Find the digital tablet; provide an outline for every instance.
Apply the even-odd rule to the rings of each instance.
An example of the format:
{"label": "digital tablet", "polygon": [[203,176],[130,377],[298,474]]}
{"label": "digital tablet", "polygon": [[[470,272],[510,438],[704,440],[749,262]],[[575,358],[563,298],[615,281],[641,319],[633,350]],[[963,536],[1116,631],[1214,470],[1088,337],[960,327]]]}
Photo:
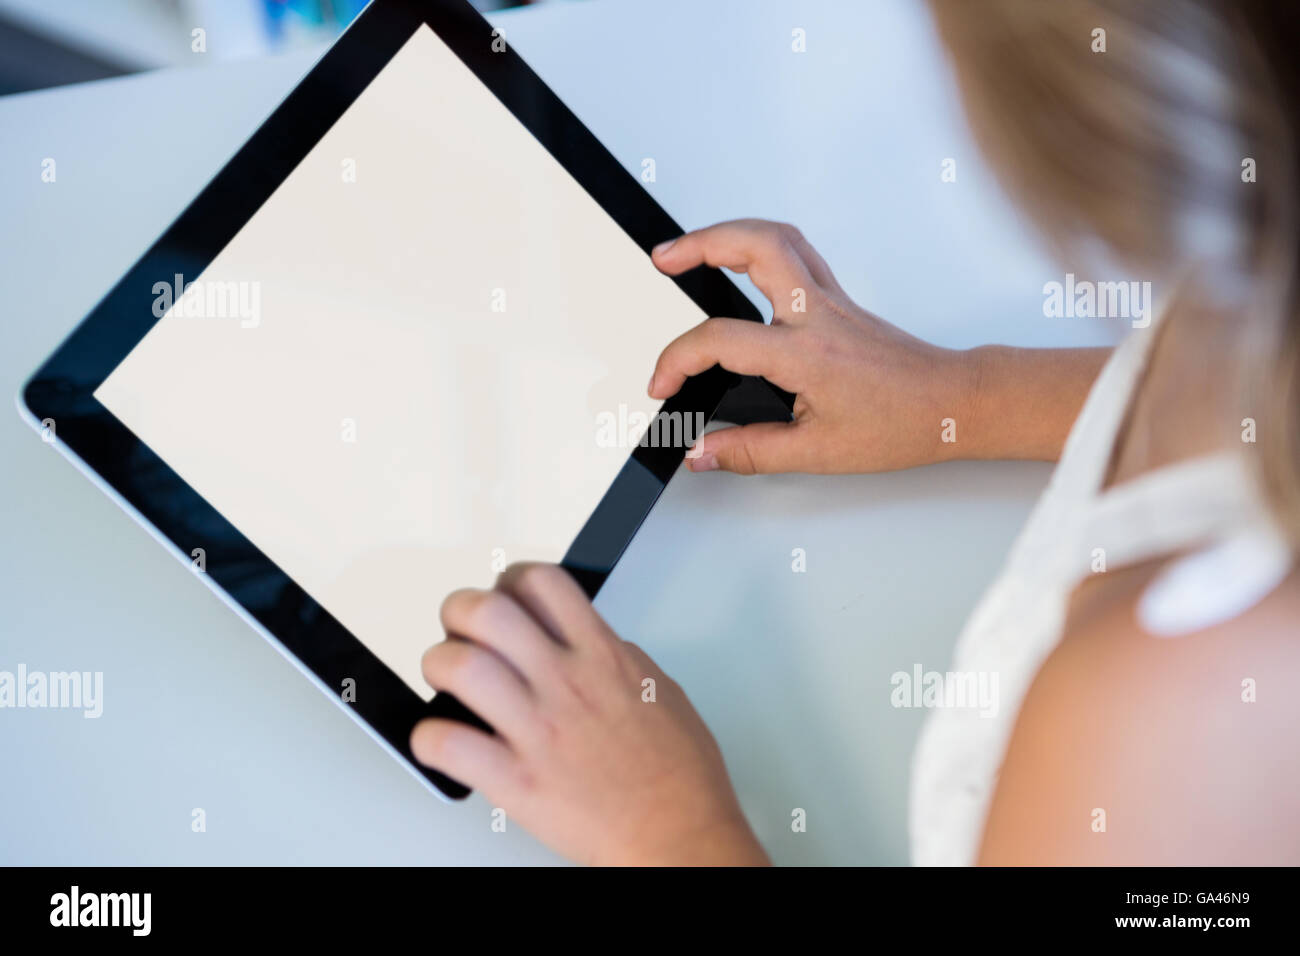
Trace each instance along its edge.
{"label": "digital tablet", "polygon": [[423,650],[442,637],[438,606],[455,587],[489,585],[507,561],[559,560],[593,597],[735,377],[715,366],[662,406],[647,399],[645,383],[662,346],[711,314],[762,320],[754,306],[720,271],[702,268],[672,280],[653,267],[648,250],[682,231],[481,16],[464,0],[374,0],[261,127],[24,386],[19,405],[42,436],[76,463],[421,778],[449,797],[465,796],[465,787],[413,762],[407,739],[416,721],[432,714],[481,723],[448,694],[435,694],[420,676]]}

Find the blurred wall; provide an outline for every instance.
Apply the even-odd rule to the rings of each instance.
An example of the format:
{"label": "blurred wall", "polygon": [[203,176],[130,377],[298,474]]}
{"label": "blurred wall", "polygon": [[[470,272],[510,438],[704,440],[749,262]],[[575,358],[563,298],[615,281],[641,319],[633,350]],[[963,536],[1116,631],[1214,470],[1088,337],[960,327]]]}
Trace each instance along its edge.
{"label": "blurred wall", "polygon": [[[340,33],[364,7],[369,0],[0,0],[0,95],[126,74],[155,68],[194,64],[197,54],[211,60],[263,55],[311,46],[324,46]],[[482,10],[524,5],[531,0],[470,0]]]}

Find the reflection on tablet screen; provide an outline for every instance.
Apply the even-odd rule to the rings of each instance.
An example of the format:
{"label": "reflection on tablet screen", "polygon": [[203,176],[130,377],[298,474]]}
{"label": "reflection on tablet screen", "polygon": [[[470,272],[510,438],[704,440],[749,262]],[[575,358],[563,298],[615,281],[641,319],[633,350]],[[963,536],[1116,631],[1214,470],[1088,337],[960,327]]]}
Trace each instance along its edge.
{"label": "reflection on tablet screen", "polygon": [[95,392],[95,397],[425,700],[434,696],[420,675],[421,652],[442,635],[437,607],[452,588],[490,584],[499,563],[527,559],[558,561],[632,451],[638,418],[656,411],[644,388],[660,348],[705,317],[427,27],[423,25],[201,275],[154,287],[161,319]]}

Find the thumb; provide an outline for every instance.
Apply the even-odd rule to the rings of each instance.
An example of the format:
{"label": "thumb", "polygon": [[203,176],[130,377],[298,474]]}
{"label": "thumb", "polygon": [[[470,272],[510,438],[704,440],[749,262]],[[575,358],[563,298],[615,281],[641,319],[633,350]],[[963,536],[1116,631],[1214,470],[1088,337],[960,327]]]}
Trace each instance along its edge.
{"label": "thumb", "polygon": [[804,470],[801,463],[808,456],[802,446],[806,439],[797,423],[767,422],[719,429],[703,435],[686,455],[685,464],[693,472],[724,470],[746,475]]}

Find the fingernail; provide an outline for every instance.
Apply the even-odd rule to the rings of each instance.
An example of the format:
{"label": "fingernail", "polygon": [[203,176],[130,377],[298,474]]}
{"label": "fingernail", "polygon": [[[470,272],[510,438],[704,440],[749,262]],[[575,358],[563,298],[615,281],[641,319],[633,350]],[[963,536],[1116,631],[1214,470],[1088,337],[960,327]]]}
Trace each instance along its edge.
{"label": "fingernail", "polygon": [[718,469],[718,463],[715,454],[708,452],[704,452],[698,457],[692,459],[688,459],[688,468],[694,472],[704,472]]}
{"label": "fingernail", "polygon": [[672,247],[676,240],[675,239],[662,242],[654,247],[652,251],[652,256],[658,256],[662,254]]}
{"label": "fingernail", "polygon": [[655,373],[651,374],[647,387],[647,394],[653,397],[654,392],[655,380]]}

